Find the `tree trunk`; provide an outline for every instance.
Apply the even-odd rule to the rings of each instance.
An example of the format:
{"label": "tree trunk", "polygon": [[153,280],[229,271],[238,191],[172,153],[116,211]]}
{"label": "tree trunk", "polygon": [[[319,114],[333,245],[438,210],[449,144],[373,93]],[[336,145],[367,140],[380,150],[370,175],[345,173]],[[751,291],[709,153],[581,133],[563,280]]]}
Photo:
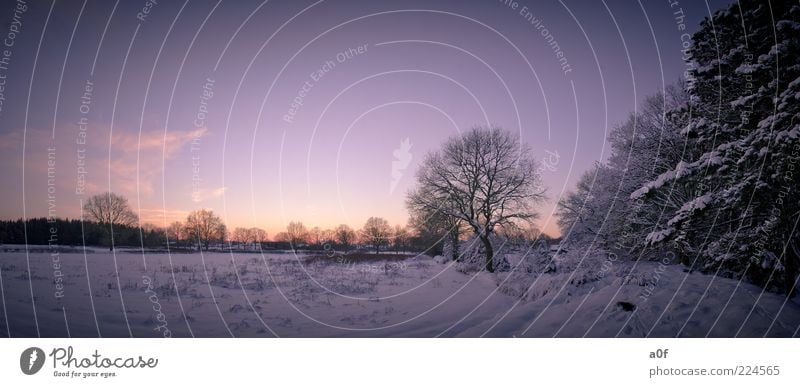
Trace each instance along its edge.
{"label": "tree trunk", "polygon": [[459,257],[459,236],[457,231],[451,231],[450,234],[450,240],[452,247],[452,259],[453,261],[457,261]]}
{"label": "tree trunk", "polygon": [[493,261],[493,254],[494,256],[493,248],[491,242],[488,237],[481,236],[480,238],[484,245],[486,258],[486,262],[485,267],[488,272],[494,272]]}

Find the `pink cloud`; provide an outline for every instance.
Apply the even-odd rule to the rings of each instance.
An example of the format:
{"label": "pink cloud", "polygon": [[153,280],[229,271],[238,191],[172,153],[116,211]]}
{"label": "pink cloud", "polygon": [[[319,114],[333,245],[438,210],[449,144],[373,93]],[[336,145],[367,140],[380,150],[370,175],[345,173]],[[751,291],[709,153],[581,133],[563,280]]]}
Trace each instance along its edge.
{"label": "pink cloud", "polygon": [[137,149],[141,153],[149,153],[153,151],[161,152],[163,149],[164,157],[168,158],[187,144],[194,140],[204,136],[207,132],[207,128],[199,128],[194,130],[182,131],[169,131],[165,133],[163,130],[153,130],[141,133],[115,132],[112,137],[111,144],[113,150],[128,153],[136,153]]}
{"label": "pink cloud", "polygon": [[[0,160],[6,167],[6,180],[21,182],[25,173],[26,200],[32,205],[31,214],[35,216],[47,192],[48,148],[55,148],[56,187],[61,204],[59,216],[76,217],[80,215],[75,194],[78,175],[78,150],[85,156],[83,167],[86,171],[83,192],[84,197],[110,190],[129,198],[133,207],[153,207],[153,200],[160,199],[156,191],[162,179],[164,161],[171,159],[194,140],[207,134],[206,128],[178,131],[170,131],[165,134],[163,130],[155,129],[142,132],[141,141],[138,133],[115,129],[109,142],[108,137],[109,127],[92,127],[86,144],[76,144],[75,129],[72,125],[58,128],[53,139],[51,129],[29,128],[26,132],[21,129],[0,133]],[[163,210],[142,210],[142,220],[158,220],[159,225],[165,217]],[[23,191],[17,186],[12,184],[0,189],[8,197],[18,196]],[[169,209],[167,219],[185,218],[185,212],[175,209]],[[204,197],[219,197],[225,191],[218,189],[206,193]],[[15,213],[19,209],[7,208],[2,213]],[[23,171],[23,142],[25,147]]]}

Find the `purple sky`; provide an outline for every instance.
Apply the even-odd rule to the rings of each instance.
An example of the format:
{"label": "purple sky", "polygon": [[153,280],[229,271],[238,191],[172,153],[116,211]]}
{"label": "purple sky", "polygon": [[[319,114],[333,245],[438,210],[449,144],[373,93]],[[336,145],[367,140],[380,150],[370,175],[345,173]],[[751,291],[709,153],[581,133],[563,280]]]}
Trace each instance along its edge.
{"label": "purple sky", "polygon": [[[727,2],[685,2],[671,7],[669,1],[335,1],[203,2],[163,1],[144,14],[145,1],[91,1],[32,2],[13,20],[16,1],[3,1],[0,7],[2,17],[0,81],[3,85],[0,116],[0,154],[4,177],[0,190],[0,218],[46,216],[50,210],[60,217],[79,217],[81,199],[108,190],[127,196],[144,221],[162,225],[203,206],[220,213],[229,226],[260,226],[273,235],[294,219],[311,226],[331,227],[344,222],[359,228],[369,216],[383,216],[393,224],[406,223],[405,194],[425,153],[438,147],[444,139],[474,125],[498,125],[519,134],[540,159],[550,157],[550,168],[542,172],[550,199],[541,206],[541,226],[550,234],[558,234],[552,212],[558,199],[593,162],[606,156],[605,135],[636,108],[637,102],[678,79],[685,67],[681,60],[681,34],[694,31],[701,19]],[[684,10],[686,31],[680,31],[675,11]]]}

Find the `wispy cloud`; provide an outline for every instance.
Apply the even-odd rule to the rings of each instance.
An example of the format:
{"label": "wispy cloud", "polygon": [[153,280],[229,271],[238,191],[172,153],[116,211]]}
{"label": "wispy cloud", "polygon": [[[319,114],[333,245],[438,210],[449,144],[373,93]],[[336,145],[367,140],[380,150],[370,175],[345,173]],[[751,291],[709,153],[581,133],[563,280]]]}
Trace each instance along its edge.
{"label": "wispy cloud", "polygon": [[[21,129],[11,130],[0,133],[0,160],[6,171],[4,178],[7,182],[21,182],[25,173],[26,200],[36,208],[38,203],[43,202],[47,189],[48,169],[55,169],[55,185],[62,205],[59,209],[61,216],[78,216],[78,205],[65,205],[74,198],[78,177],[82,178],[83,197],[110,190],[129,198],[133,207],[141,206],[150,208],[161,203],[157,189],[161,183],[167,161],[174,158],[193,141],[207,135],[207,129],[175,130],[151,129],[140,133],[115,128],[109,141],[109,127],[92,126],[85,144],[76,142],[76,133],[74,125],[57,128],[55,139],[50,129],[30,128],[25,132]],[[6,184],[0,191],[9,197],[17,196],[22,192],[13,184]],[[220,197],[225,190],[216,189],[204,194],[203,198]],[[142,219],[157,219],[160,224],[164,217],[163,210],[156,210],[162,213],[157,217],[142,213]],[[177,210],[168,210],[170,218],[185,217]],[[17,210],[6,209],[10,214]]]}
{"label": "wispy cloud", "polygon": [[200,203],[205,201],[209,199],[222,197],[223,194],[227,191],[227,187],[220,187],[213,189],[197,189],[191,193],[191,198],[194,203]]}
{"label": "wispy cloud", "polygon": [[160,129],[141,133],[119,132],[115,132],[112,138],[111,143],[112,148],[116,151],[126,153],[140,153],[163,152],[163,157],[168,158],[172,156],[187,144],[196,139],[204,136],[207,132],[207,128],[198,128],[198,129],[183,131],[171,131],[165,132]]}
{"label": "wispy cloud", "polygon": [[163,165],[178,152],[194,140],[202,137],[208,132],[205,128],[184,131],[171,131],[166,133],[162,130],[152,130],[141,134],[125,132],[114,133],[111,142],[111,167],[112,184],[124,193],[136,193],[146,196],[155,194],[155,187],[163,173]]}
{"label": "wispy cloud", "polygon": [[143,224],[153,224],[160,227],[166,227],[173,222],[178,221],[184,221],[189,212],[185,210],[165,208],[143,208],[139,210],[140,222]]}

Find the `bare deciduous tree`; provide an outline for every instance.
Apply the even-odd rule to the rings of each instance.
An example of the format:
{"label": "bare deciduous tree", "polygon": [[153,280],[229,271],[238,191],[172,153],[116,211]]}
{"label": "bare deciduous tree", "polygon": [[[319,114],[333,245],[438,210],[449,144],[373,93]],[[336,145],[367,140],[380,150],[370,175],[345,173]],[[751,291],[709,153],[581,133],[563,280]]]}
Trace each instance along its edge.
{"label": "bare deciduous tree", "polygon": [[364,242],[372,245],[376,249],[376,254],[380,254],[380,248],[385,245],[389,244],[391,237],[391,228],[389,224],[385,219],[377,217],[370,217],[366,222],[361,232]]}
{"label": "bare deciduous tree", "polygon": [[267,233],[262,229],[254,227],[250,228],[238,227],[234,229],[234,230],[231,236],[233,242],[237,243],[239,246],[241,248],[249,246],[251,247],[264,241],[267,239]]}
{"label": "bare deciduous tree", "polygon": [[266,231],[260,228],[255,227],[249,229],[249,233],[252,243],[260,244],[265,241],[267,240],[268,235]]}
{"label": "bare deciduous tree", "polygon": [[353,242],[354,242],[356,237],[355,233],[351,227],[345,224],[341,224],[336,228],[335,233],[335,241],[339,243],[343,248],[348,249]]}
{"label": "bare deciduous tree", "polygon": [[138,222],[138,216],[131,209],[126,198],[111,192],[107,192],[102,194],[98,194],[91,197],[84,204],[83,208],[86,218],[98,222],[107,229],[109,250],[114,250],[115,238],[114,226],[122,226],[135,227]]}
{"label": "bare deciduous tree", "polygon": [[315,248],[321,248],[322,244],[324,243],[323,240],[322,230],[318,227],[313,227],[308,233],[308,243],[312,245]]}
{"label": "bare deciduous tree", "polygon": [[446,141],[441,150],[428,154],[417,173],[417,188],[409,193],[407,203],[412,211],[440,211],[451,217],[464,221],[481,241],[485,251],[487,271],[494,271],[493,263],[494,251],[490,237],[497,226],[522,221],[529,221],[537,217],[532,205],[544,199],[540,172],[529,148],[508,132],[499,128],[485,128],[477,127]]}
{"label": "bare deciduous tree", "polygon": [[252,239],[252,235],[251,234],[250,229],[242,227],[236,227],[233,231],[231,235],[232,242],[234,242],[238,244],[240,248],[250,243]]}
{"label": "bare deciduous tree", "polygon": [[288,241],[291,245],[292,248],[295,253],[299,245],[307,242],[308,236],[308,232],[305,226],[300,222],[290,222],[287,228],[286,234],[287,232]]}
{"label": "bare deciduous tree", "polygon": [[183,224],[179,221],[175,221],[170,224],[166,230],[168,241],[177,243],[178,242],[185,238],[184,232],[185,228]]}
{"label": "bare deciduous tree", "polygon": [[335,242],[336,238],[335,231],[331,229],[326,229],[321,232],[321,240],[323,245]]}
{"label": "bare deciduous tree", "polygon": [[402,251],[405,251],[410,237],[408,229],[404,226],[396,225],[393,231],[393,243],[396,254]]}
{"label": "bare deciduous tree", "polygon": [[411,214],[409,221],[410,226],[416,231],[416,240],[429,252],[433,254],[437,253],[439,248],[444,255],[448,255],[454,261],[459,258],[459,252],[460,238],[464,231],[463,222],[461,219],[448,215],[444,212],[437,209],[419,208],[409,207]]}
{"label": "bare deciduous tree", "polygon": [[279,232],[274,235],[273,240],[276,242],[290,242],[290,240],[289,236],[287,232]]}
{"label": "bare deciduous tree", "polygon": [[210,243],[215,242],[220,242],[225,239],[227,232],[226,228],[220,217],[214,214],[211,210],[202,209],[191,212],[188,216],[185,223],[186,227],[185,232],[188,240],[197,244],[198,249],[203,248],[208,250]]}
{"label": "bare deciduous tree", "polygon": [[138,221],[138,217],[131,209],[126,198],[110,192],[96,195],[89,198],[84,205],[83,210],[88,218],[104,225],[122,225],[134,227]]}

